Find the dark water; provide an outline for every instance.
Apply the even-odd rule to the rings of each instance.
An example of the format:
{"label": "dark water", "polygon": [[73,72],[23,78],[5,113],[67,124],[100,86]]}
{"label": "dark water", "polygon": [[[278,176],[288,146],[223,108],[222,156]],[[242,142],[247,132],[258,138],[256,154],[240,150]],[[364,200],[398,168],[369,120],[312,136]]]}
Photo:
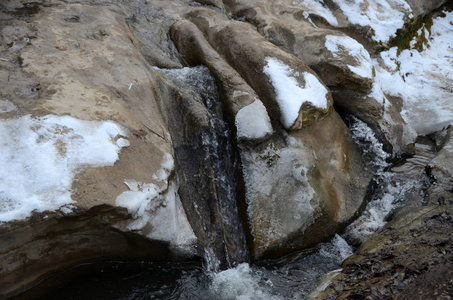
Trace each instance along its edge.
{"label": "dark water", "polygon": [[[302,299],[315,287],[321,276],[331,270],[338,269],[343,259],[352,253],[352,250],[342,238],[337,236],[329,243],[323,244],[310,255],[302,252],[274,261],[262,262],[258,265],[241,264],[234,268],[219,272],[207,272],[201,266],[177,264],[156,264],[144,262],[110,262],[102,264],[91,264],[82,265],[48,280],[41,285],[41,289],[45,289],[48,293],[41,293],[38,298],[47,299],[185,299]],[[35,289],[34,294],[38,295],[39,291]]]}

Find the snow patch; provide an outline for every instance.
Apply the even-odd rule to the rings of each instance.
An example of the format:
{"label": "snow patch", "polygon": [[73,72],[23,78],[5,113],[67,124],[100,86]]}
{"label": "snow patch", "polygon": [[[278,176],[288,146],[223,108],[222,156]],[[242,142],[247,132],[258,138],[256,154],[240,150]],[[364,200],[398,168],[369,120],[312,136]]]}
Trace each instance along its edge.
{"label": "snow patch", "polygon": [[313,74],[306,72],[302,73],[305,83],[305,87],[301,88],[296,78],[300,76],[299,72],[296,72],[288,66],[277,59],[268,57],[266,59],[267,64],[264,68],[264,73],[270,78],[277,96],[277,101],[281,111],[281,121],[285,128],[288,129],[292,126],[297,119],[302,105],[306,102],[308,102],[317,107],[323,109],[327,109],[327,97],[328,91]]}
{"label": "snow patch", "polygon": [[382,89],[386,94],[403,98],[403,108],[402,115],[405,121],[422,136],[441,129],[446,125],[452,123],[453,119],[453,19],[453,12],[445,12],[445,18],[440,17],[433,19],[433,24],[431,28],[431,37],[425,50],[421,52],[415,49],[403,50],[398,56],[396,47],[381,53],[383,65],[375,63],[376,75],[380,82]]}
{"label": "snow patch", "polygon": [[374,33],[372,38],[376,41],[388,42],[390,38],[395,35],[396,31],[404,26],[404,19],[406,15],[410,17],[412,11],[409,5],[403,0],[359,0],[355,1],[345,0],[333,0],[340,8],[344,14],[352,24],[363,26],[369,26],[373,29]]}
{"label": "snow patch", "polygon": [[355,40],[349,37],[345,36],[339,36],[327,35],[325,45],[328,50],[332,53],[333,57],[338,57],[337,53],[340,52],[345,53],[349,56],[353,57],[356,62],[356,66],[347,65],[350,70],[354,73],[361,77],[371,79],[373,75],[373,65],[369,54],[362,45]]}
{"label": "snow patch", "polygon": [[122,147],[126,146],[126,140],[121,138],[116,141],[117,137],[126,135],[120,126],[110,121],[82,121],[69,116],[58,116],[50,115],[36,119],[28,115],[19,118],[0,120],[0,221],[5,222],[28,217],[33,211],[40,212],[47,210],[54,211],[64,205],[75,202],[71,199],[71,188],[75,175],[85,166],[100,167],[113,165],[118,159],[118,154]]}
{"label": "snow patch", "polygon": [[235,119],[235,123],[237,130],[237,135],[238,139],[244,138],[249,139],[260,139],[272,134],[272,128],[268,114],[266,108],[260,100],[256,99],[253,103],[242,108],[236,115]]}
{"label": "snow patch", "polygon": [[[324,18],[330,25],[334,26],[338,26],[338,22],[337,20],[330,10],[322,0],[315,1],[311,0],[305,0],[301,1],[294,1],[293,4],[294,5],[302,6],[308,9],[309,13],[308,12],[304,12],[304,17],[310,21],[311,23],[311,21],[308,16],[311,13],[315,14]],[[315,27],[317,26],[313,24]]]}
{"label": "snow patch", "polygon": [[128,230],[138,230],[144,232],[148,238],[170,242],[174,246],[178,247],[180,250],[191,251],[192,244],[197,240],[188,221],[181,202],[179,198],[177,185],[173,182],[169,183],[168,179],[174,168],[174,160],[170,153],[165,153],[162,159],[161,168],[153,175],[153,179],[164,184],[160,186],[152,183],[144,183],[133,180],[125,180],[125,184],[128,186],[129,190],[124,192],[117,197],[116,202],[118,206],[126,207],[134,220],[127,225]]}

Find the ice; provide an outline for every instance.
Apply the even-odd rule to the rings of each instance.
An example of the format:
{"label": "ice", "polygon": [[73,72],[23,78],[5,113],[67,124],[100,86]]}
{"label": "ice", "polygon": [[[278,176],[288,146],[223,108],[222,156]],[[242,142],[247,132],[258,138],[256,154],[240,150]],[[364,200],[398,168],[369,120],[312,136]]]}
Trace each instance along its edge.
{"label": "ice", "polygon": [[404,26],[404,18],[411,15],[411,8],[404,0],[360,0],[355,1],[345,0],[332,0],[337,4],[344,14],[352,24],[356,24],[364,27],[369,26],[373,29],[374,33],[372,38],[376,41],[388,42],[390,38],[395,35],[396,31]]}
{"label": "ice", "polygon": [[11,102],[7,100],[0,100],[0,114],[3,113],[5,113],[17,110],[17,106],[15,105]]}
{"label": "ice", "polygon": [[433,24],[431,28],[431,37],[428,42],[428,46],[421,52],[415,49],[403,50],[398,56],[396,47],[380,53],[384,65],[375,64],[376,74],[380,82],[382,89],[386,94],[402,98],[403,102],[402,115],[405,121],[421,135],[425,135],[438,130],[453,122],[453,92],[453,12],[445,12],[445,17],[440,17],[433,19]]}
{"label": "ice", "polygon": [[[304,0],[302,1],[294,1],[293,4],[294,5],[302,6],[308,9],[310,13],[312,13],[320,16],[324,18],[330,25],[334,26],[338,26],[338,22],[334,15],[332,13],[322,0],[317,1],[313,0]],[[304,16],[307,20],[308,18],[311,23],[311,21],[309,18],[308,13],[304,12]],[[315,27],[317,26],[313,24]]]}
{"label": "ice", "polygon": [[116,137],[127,135],[120,126],[110,121],[82,121],[69,116],[58,116],[50,115],[36,119],[28,115],[19,118],[0,120],[0,221],[5,222],[30,216],[33,211],[42,212],[46,210],[53,211],[66,204],[73,203],[71,196],[71,189],[74,176],[85,166],[99,167],[106,166],[112,166],[118,159],[118,152],[127,144],[126,140],[115,142]]}
{"label": "ice", "polygon": [[348,68],[354,73],[362,77],[371,79],[373,75],[373,65],[369,54],[362,45],[355,40],[349,37],[345,36],[339,36],[327,35],[325,45],[327,49],[331,52],[334,57],[339,57],[336,53],[340,52],[347,53],[347,55],[351,56],[355,59],[356,65],[354,66],[348,65]]}
{"label": "ice", "polygon": [[177,184],[174,182],[169,182],[169,177],[174,169],[174,159],[170,153],[164,153],[161,164],[161,168],[153,175],[153,179],[162,183],[161,185],[139,182],[135,180],[125,180],[125,184],[128,186],[129,190],[124,192],[117,197],[116,204],[119,206],[125,207],[132,216],[134,220],[129,223],[126,227],[130,230],[142,231],[149,238],[170,242],[172,246],[176,247],[180,250],[189,252],[193,251],[192,247],[197,240],[190,225],[179,198]]}
{"label": "ice", "polygon": [[267,64],[264,68],[264,72],[270,79],[274,87],[281,112],[281,122],[286,129],[290,128],[298,118],[301,106],[306,102],[308,102],[317,107],[323,109],[327,109],[327,90],[313,74],[306,72],[302,74],[305,81],[305,85],[302,89],[296,79],[300,74],[296,72],[277,59],[269,57],[266,60]]}
{"label": "ice", "polygon": [[266,108],[260,100],[256,99],[253,103],[249,105],[242,108],[236,115],[235,119],[235,123],[237,130],[237,135],[238,139],[244,138],[249,139],[260,139],[272,134],[272,128],[268,114]]}

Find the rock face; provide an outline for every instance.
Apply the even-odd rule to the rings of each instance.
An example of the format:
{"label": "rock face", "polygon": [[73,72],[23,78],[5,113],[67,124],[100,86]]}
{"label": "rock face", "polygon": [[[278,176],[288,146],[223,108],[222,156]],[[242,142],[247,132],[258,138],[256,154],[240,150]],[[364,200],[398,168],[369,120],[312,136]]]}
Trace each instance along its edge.
{"label": "rock face", "polygon": [[383,298],[406,299],[410,297],[440,299],[451,296],[453,283],[451,270],[453,249],[451,241],[452,237],[453,216],[452,205],[447,206],[427,206],[405,213],[387,225],[380,234],[363,244],[357,252],[343,263],[343,270],[332,279],[330,285],[321,293],[316,295],[315,299],[349,299],[350,297],[379,299]]}
{"label": "rock face", "polygon": [[[380,76],[391,57],[378,54],[392,45],[397,30],[411,29],[413,18],[422,18],[445,1],[386,1],[388,16],[370,0],[365,2],[379,13],[375,19],[354,18],[349,12],[367,15],[367,6],[337,1],[185,1],[69,1],[65,2],[43,1],[24,3],[13,0],[0,5],[0,167],[1,295],[13,295],[38,282],[48,274],[83,262],[108,259],[180,260],[204,255],[211,269],[229,267],[245,261],[279,257],[327,240],[351,221],[362,207],[372,173],[338,112],[351,114],[369,124],[395,156],[402,155],[415,140],[416,132],[402,117],[403,98],[387,93]],[[436,138],[440,150],[429,170],[443,188],[432,187],[430,201],[449,202],[451,197],[441,193],[453,178],[448,163],[451,156],[451,130],[447,129]],[[395,17],[395,23],[386,23],[387,17]]]}
{"label": "rock face", "polygon": [[[445,156],[451,157],[451,126],[431,135],[432,140],[419,141],[416,145],[416,152],[424,151],[406,163],[406,176],[413,176],[422,172],[427,172],[431,177],[432,182],[424,194],[412,192],[406,194],[405,205],[393,212],[393,219],[374,236],[361,245],[355,254],[346,259],[342,265],[343,269],[329,273],[309,298],[314,299],[349,299],[350,297],[379,299],[383,298],[406,299],[411,297],[441,299],[450,297],[453,291],[453,286],[451,270],[453,250],[452,237],[453,218],[451,182],[449,163]],[[395,182],[402,181],[394,177]],[[397,177],[400,171],[396,170]]]}

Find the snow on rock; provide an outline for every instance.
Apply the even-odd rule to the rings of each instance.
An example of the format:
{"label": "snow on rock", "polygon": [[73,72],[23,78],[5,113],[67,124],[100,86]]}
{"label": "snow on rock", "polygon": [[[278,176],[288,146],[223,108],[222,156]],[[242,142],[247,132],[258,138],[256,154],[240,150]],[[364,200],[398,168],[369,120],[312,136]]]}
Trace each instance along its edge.
{"label": "snow on rock", "polygon": [[327,35],[325,45],[328,50],[332,53],[333,57],[338,57],[338,52],[343,52],[354,58],[356,62],[356,66],[347,65],[351,72],[356,74],[361,77],[371,79],[373,75],[373,65],[370,56],[368,52],[362,45],[352,38],[345,36],[339,36]]}
{"label": "snow on rock", "polygon": [[396,31],[404,26],[404,20],[405,16],[412,17],[410,6],[403,0],[359,0],[355,1],[341,0],[333,0],[339,7],[351,23],[365,27],[365,26],[369,26],[373,29],[374,33],[372,38],[376,41],[388,42],[390,38],[395,35]]}
{"label": "snow on rock", "polygon": [[109,121],[82,121],[69,116],[60,116],[50,115],[36,119],[29,115],[18,118],[0,120],[0,223],[28,217],[33,211],[42,212],[46,210],[54,211],[65,205],[73,202],[71,198],[71,186],[76,173],[84,166],[100,167],[113,165],[118,159],[118,154],[121,148],[129,145],[128,141],[117,137],[126,135],[121,126]]}
{"label": "snow on rock", "polygon": [[323,109],[327,109],[327,97],[328,91],[313,74],[307,72],[303,72],[303,76],[305,81],[305,87],[300,87],[296,77],[300,76],[299,72],[296,72],[286,65],[277,59],[268,57],[266,60],[267,64],[264,68],[264,73],[270,78],[277,96],[277,100],[281,113],[281,121],[285,128],[288,129],[294,124],[298,117],[301,106],[306,102],[308,102],[317,107]]}
{"label": "snow on rock", "polygon": [[334,26],[338,26],[338,21],[330,10],[325,4],[322,0],[317,1],[309,0],[304,0],[300,1],[294,1],[293,4],[294,5],[302,6],[309,10],[307,14],[304,13],[304,17],[309,20],[309,13],[313,13],[322,17],[331,25]]}
{"label": "snow on rock", "polygon": [[440,17],[433,19],[433,25],[431,29],[431,36],[428,43],[428,47],[421,52],[415,49],[403,50],[398,56],[396,46],[380,54],[384,64],[380,65],[376,62],[375,67],[382,89],[386,94],[402,98],[403,102],[402,116],[407,123],[416,130],[418,134],[423,135],[439,130],[446,125],[453,122],[453,38],[453,12],[445,12],[445,17]]}
{"label": "snow on rock", "polygon": [[177,191],[178,189],[176,184],[168,179],[174,168],[174,159],[169,153],[165,153],[162,160],[161,167],[154,175],[152,179],[165,184],[160,187],[152,183],[144,183],[133,180],[124,180],[130,190],[124,192],[117,197],[116,202],[118,206],[126,207],[134,220],[127,225],[128,230],[137,230],[141,231],[149,238],[170,242],[174,246],[178,247],[181,250],[191,251],[191,247],[195,243],[196,238],[185,213]]}
{"label": "snow on rock", "polygon": [[256,99],[253,103],[242,108],[236,115],[235,120],[235,124],[237,128],[237,135],[238,139],[244,138],[247,139],[261,139],[271,134],[272,134],[272,128],[268,114],[266,108],[260,100]]}

